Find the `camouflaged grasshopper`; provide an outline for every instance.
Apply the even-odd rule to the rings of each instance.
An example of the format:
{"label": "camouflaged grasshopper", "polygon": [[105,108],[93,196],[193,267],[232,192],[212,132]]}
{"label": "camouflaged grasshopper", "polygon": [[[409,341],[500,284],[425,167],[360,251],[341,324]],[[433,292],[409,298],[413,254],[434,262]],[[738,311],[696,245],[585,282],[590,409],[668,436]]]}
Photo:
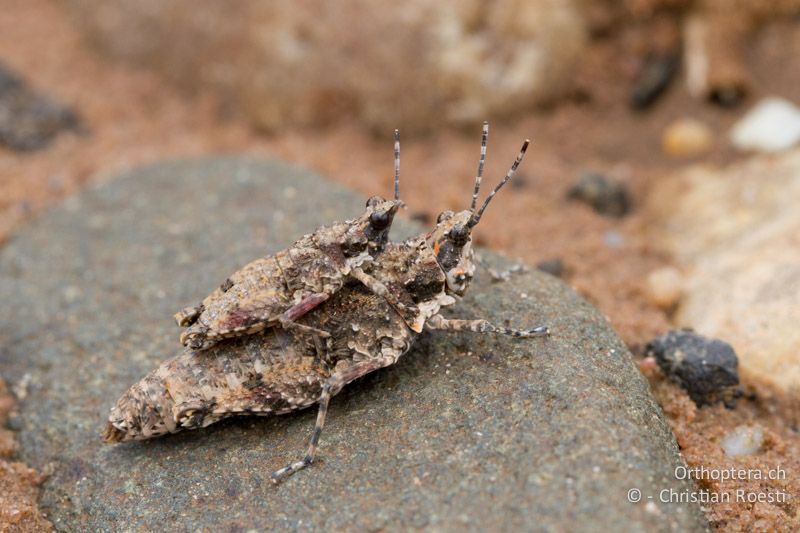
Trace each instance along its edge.
{"label": "camouflaged grasshopper", "polygon": [[314,339],[283,328],[273,328],[254,335],[227,340],[203,352],[187,350],[177,357],[164,363],[128,390],[112,409],[104,435],[107,443],[144,439],[182,430],[203,427],[230,416],[245,414],[265,415],[283,414],[319,403],[316,423],[304,458],[274,472],[271,479],[276,482],[313,463],[330,399],[350,382],[378,369],[394,364],[408,350],[425,326],[429,329],[500,333],[520,338],[549,335],[547,327],[520,330],[497,326],[485,320],[456,320],[443,317],[439,310],[455,303],[467,290],[475,271],[471,234],[494,195],[510,180],[521,161],[528,145],[527,140],[508,173],[489,195],[479,210],[475,210],[485,158],[488,126],[484,124],[480,161],[470,208],[457,213],[446,211],[440,214],[432,231],[401,243],[389,243],[376,261],[369,265],[371,275],[387,288],[389,296],[378,294],[362,283],[348,283],[322,304],[296,320],[301,325],[330,332],[321,351]]}
{"label": "camouflaged grasshopper", "polygon": [[181,344],[196,350],[207,349],[225,338],[255,333],[269,327],[279,326],[309,333],[325,338],[329,336],[329,332],[299,324],[296,320],[320,305],[340,289],[348,277],[359,281],[381,295],[386,293],[386,289],[363,269],[384,250],[395,213],[403,204],[399,197],[399,132],[395,130],[394,156],[395,160],[394,200],[385,200],[377,195],[367,200],[365,212],[355,219],[320,227],[315,232],[305,235],[286,249],[251,262],[230,276],[197,306],[185,308],[174,316],[179,326],[189,326],[180,337]]}

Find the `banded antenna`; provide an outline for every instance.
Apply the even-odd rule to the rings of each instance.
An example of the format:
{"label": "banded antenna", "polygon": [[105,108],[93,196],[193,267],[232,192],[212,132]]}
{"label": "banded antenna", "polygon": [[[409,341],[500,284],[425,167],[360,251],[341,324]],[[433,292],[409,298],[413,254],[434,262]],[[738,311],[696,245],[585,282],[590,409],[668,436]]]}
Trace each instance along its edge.
{"label": "banded antenna", "polygon": [[485,164],[489,126],[486,120],[483,124],[480,157],[475,182],[474,190],[470,207],[470,210],[473,211],[477,204],[477,199],[481,185],[483,168]]}
{"label": "banded antenna", "polygon": [[395,128],[394,135],[394,166],[395,170],[394,185],[394,197],[396,201],[400,199],[399,185],[400,169],[400,139],[399,130]]}
{"label": "banded antenna", "polygon": [[471,228],[477,225],[482,215],[494,196],[513,176],[518,167],[521,162],[530,143],[530,140],[526,139],[523,144],[518,156],[506,175],[498,184],[488,196],[477,213],[473,214],[467,225]]}

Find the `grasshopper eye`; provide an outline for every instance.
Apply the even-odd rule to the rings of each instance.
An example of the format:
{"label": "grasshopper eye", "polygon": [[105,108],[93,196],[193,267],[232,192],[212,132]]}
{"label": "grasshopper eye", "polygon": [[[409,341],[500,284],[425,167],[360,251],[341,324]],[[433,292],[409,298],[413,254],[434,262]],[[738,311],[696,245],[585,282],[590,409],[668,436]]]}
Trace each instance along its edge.
{"label": "grasshopper eye", "polygon": [[378,195],[376,195],[369,198],[366,203],[366,207],[375,207],[386,201],[384,198]]}
{"label": "grasshopper eye", "polygon": [[455,244],[463,246],[467,241],[470,234],[470,230],[465,226],[455,226],[449,231],[447,235],[449,239]]}
{"label": "grasshopper eye", "polygon": [[369,218],[370,225],[374,228],[380,230],[386,228],[390,222],[390,218],[389,213],[384,211],[382,212],[378,211],[371,214]]}
{"label": "grasshopper eye", "polygon": [[454,213],[453,212],[448,210],[449,211],[444,211],[439,214],[437,218],[437,224],[442,222],[452,217]]}

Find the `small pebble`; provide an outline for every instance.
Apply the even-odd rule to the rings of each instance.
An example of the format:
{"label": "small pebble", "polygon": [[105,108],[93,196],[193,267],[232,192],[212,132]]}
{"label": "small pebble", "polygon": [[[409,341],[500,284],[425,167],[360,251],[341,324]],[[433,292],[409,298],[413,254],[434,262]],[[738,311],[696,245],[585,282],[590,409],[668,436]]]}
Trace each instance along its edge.
{"label": "small pebble", "polygon": [[689,118],[681,118],[669,125],[664,131],[662,138],[662,149],[667,155],[680,157],[685,156],[692,156],[702,154],[707,152],[712,148],[714,141],[713,133],[707,125],[695,119]]}
{"label": "small pebble", "polygon": [[638,110],[643,110],[651,106],[664,92],[674,77],[678,67],[679,59],[676,55],[671,54],[665,55],[659,55],[653,54],[645,59],[642,70],[631,92],[630,103],[631,108]]}
{"label": "small pebble", "polygon": [[589,173],[581,176],[568,192],[567,197],[587,203],[598,213],[608,216],[621,217],[627,214],[631,207],[631,198],[626,186],[619,182],[597,173]]}
{"label": "small pebble", "polygon": [[660,515],[661,513],[654,501],[648,501],[645,505],[646,512],[656,515]]}
{"label": "small pebble", "polygon": [[694,332],[685,330],[675,330],[652,340],[647,346],[647,356],[654,356],[661,370],[671,379],[685,389],[698,407],[715,403],[717,400],[729,401],[735,386],[739,384],[738,369],[738,359],[735,352],[729,344],[719,340],[706,338]]}
{"label": "small pebble", "polygon": [[672,309],[679,301],[682,295],[683,287],[683,279],[681,273],[675,267],[664,267],[653,271],[648,275],[646,280],[647,296],[653,304],[663,309]]}
{"label": "small pebble", "polygon": [[411,214],[410,218],[415,221],[419,222],[426,225],[431,223],[433,219],[429,213],[422,211],[416,211]]}
{"label": "small pebble", "polygon": [[77,114],[71,109],[54,101],[35,90],[15,72],[0,62],[0,144],[16,151],[31,151],[47,147],[60,132],[69,131],[79,133],[85,131]]}
{"label": "small pebble", "polygon": [[732,108],[737,106],[743,101],[747,94],[747,89],[745,85],[734,83],[728,83],[730,84],[714,87],[709,94],[709,100],[721,107],[726,108]]}
{"label": "small pebble", "polygon": [[648,373],[654,370],[658,366],[656,361],[654,357],[644,357],[639,363],[639,368],[642,373]]}
{"label": "small pebble", "polygon": [[734,457],[744,455],[752,455],[757,453],[761,450],[764,439],[763,429],[758,426],[739,426],[730,433],[725,436],[720,443],[727,456]]}
{"label": "small pebble", "polygon": [[563,276],[564,272],[564,266],[563,261],[559,258],[551,259],[539,262],[536,266],[537,269],[541,271],[549,274],[559,278]]}
{"label": "small pebble", "polygon": [[771,153],[785,150],[800,142],[800,108],[789,101],[777,98],[768,98],[761,101],[738,122],[734,125],[730,135],[732,143],[741,150],[750,150]]}
{"label": "small pebble", "polygon": [[618,248],[622,247],[625,243],[625,239],[624,235],[616,231],[610,230],[603,233],[602,238],[604,245],[610,248]]}

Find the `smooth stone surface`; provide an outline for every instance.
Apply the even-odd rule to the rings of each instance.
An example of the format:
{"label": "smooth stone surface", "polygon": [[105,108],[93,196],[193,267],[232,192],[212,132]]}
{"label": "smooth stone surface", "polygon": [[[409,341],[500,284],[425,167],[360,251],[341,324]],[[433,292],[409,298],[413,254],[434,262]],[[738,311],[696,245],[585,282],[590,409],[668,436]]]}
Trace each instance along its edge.
{"label": "smooth stone surface", "polygon": [[[690,483],[675,479],[674,469],[682,463],[673,437],[628,352],[601,314],[554,277],[535,271],[513,277],[509,283],[490,284],[484,272],[455,314],[552,328],[552,338],[520,340],[462,333],[429,333],[397,364],[351,385],[333,400],[317,463],[275,488],[269,483],[269,472],[301,457],[314,422],[314,410],[275,418],[242,418],[199,430],[142,443],[108,446],[99,437],[109,408],[124,390],[161,361],[178,353],[178,330],[170,317],[179,307],[196,302],[238,266],[263,253],[276,250],[324,222],[361,212],[364,200],[308,173],[282,164],[231,158],[162,164],[138,170],[81,194],[29,225],[0,253],[0,294],[5,302],[0,331],[1,363],[13,383],[30,374],[29,391],[16,424],[24,462],[53,472],[43,491],[42,506],[59,530],[124,531],[247,531],[324,529],[553,530],[697,531],[706,527],[698,505],[660,503],[660,490],[690,490]],[[633,487],[643,491],[643,502],[629,503],[627,493]],[[390,191],[389,175],[378,180],[375,192]],[[490,255],[489,262],[501,267],[502,260]]]}
{"label": "smooth stone surface", "polygon": [[706,336],[723,340],[731,344],[739,357],[740,371],[768,383],[794,401],[800,397],[800,359],[796,348],[800,345],[800,304],[800,182],[800,148],[778,156],[761,156],[721,169],[697,167],[664,181],[651,195],[658,203],[661,242],[674,254],[687,274],[682,285],[682,298],[675,314],[675,323],[680,327],[689,327]]}

